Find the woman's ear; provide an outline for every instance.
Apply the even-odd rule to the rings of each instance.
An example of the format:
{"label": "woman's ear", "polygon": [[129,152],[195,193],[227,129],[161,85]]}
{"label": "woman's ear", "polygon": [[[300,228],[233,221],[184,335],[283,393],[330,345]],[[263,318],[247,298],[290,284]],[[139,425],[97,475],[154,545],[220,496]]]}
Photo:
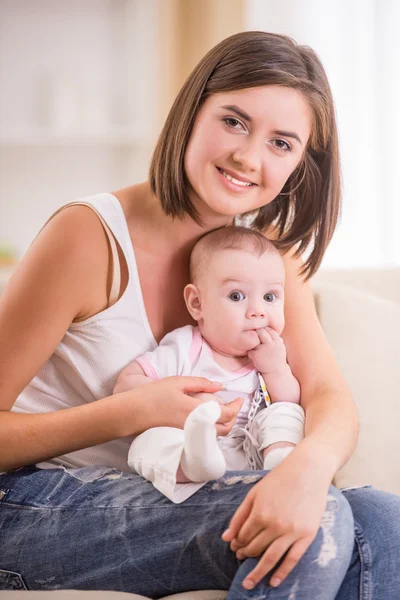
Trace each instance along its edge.
{"label": "woman's ear", "polygon": [[184,297],[186,304],[188,310],[194,320],[199,321],[202,315],[200,289],[194,284],[188,284],[184,289]]}

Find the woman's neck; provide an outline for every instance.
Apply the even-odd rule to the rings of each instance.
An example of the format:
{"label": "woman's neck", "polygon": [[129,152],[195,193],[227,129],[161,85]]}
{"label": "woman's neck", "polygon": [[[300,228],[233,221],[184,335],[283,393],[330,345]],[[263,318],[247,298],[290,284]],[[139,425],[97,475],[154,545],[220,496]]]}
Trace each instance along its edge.
{"label": "woman's neck", "polygon": [[175,218],[165,214],[158,199],[151,191],[149,181],[131,187],[120,190],[114,193],[120,202],[124,210],[128,224],[132,223],[132,229],[136,229],[133,223],[139,223],[144,236],[149,235],[153,238],[156,233],[158,245],[166,245],[171,251],[174,247],[177,252],[190,253],[198,239],[207,232],[232,222],[232,218],[219,215],[203,217],[201,226],[188,216],[183,219]]}

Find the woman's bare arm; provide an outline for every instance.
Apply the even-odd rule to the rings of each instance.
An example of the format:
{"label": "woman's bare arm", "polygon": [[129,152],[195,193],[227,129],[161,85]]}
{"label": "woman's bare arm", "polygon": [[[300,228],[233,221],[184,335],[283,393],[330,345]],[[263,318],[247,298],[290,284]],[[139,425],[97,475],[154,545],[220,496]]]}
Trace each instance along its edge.
{"label": "woman's bare arm", "polygon": [[71,207],[56,215],[34,241],[0,299],[0,466],[0,470],[11,468],[118,437],[120,433],[110,417],[111,410],[106,419],[104,412],[107,402],[41,415],[8,413],[19,394],[54,351],[73,319],[82,319],[107,307],[108,253],[108,244],[101,224],[96,215],[88,207]]}
{"label": "woman's bare arm", "polygon": [[[0,472],[45,460],[80,449],[138,433],[150,427],[161,426],[182,427],[187,416],[200,401],[185,394],[200,392],[214,393],[219,389],[205,378],[171,378],[80,406],[43,414],[24,414],[9,412],[17,397],[52,354],[73,320],[82,320],[105,309],[108,305],[110,259],[107,239],[100,221],[90,208],[79,206],[63,210],[48,224],[33,243],[0,299]],[[223,430],[230,431],[240,406],[223,408]]]}
{"label": "woman's bare arm", "polygon": [[301,402],[306,414],[306,437],[295,449],[296,454],[303,452],[306,459],[316,461],[331,480],[337,471],[350,457],[356,445],[358,433],[358,421],[357,412],[349,391],[324,334],[316,313],[311,286],[307,283],[303,283],[298,274],[302,264],[300,260],[294,259],[290,253],[284,257],[286,272],[285,301],[285,313],[286,323],[283,335],[287,350],[288,360],[294,374],[301,386]]}

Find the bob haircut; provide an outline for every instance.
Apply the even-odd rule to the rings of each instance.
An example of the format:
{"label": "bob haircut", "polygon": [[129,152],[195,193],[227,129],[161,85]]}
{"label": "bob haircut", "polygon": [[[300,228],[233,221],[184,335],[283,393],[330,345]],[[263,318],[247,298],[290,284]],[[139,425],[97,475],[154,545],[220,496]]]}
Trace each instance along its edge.
{"label": "bob haircut", "polygon": [[295,256],[299,257],[308,249],[302,272],[309,279],[318,268],[336,227],[341,205],[341,185],[337,130],[333,100],[326,74],[318,57],[310,47],[298,45],[287,36],[263,32],[251,31],[232,35],[210,50],[189,76],[178,95],[170,111],[153,154],[150,169],[150,183],[152,191],[159,199],[165,213],[174,217],[183,218],[188,215],[200,224],[199,216],[189,197],[189,183],[184,170],[184,158],[194,122],[200,108],[208,95],[268,85],[280,85],[298,90],[307,98],[313,117],[311,134],[301,162],[288,179],[280,193],[274,200],[254,213],[245,215],[251,218],[250,226],[259,231],[265,231],[272,226],[277,248],[285,252],[296,246]]}

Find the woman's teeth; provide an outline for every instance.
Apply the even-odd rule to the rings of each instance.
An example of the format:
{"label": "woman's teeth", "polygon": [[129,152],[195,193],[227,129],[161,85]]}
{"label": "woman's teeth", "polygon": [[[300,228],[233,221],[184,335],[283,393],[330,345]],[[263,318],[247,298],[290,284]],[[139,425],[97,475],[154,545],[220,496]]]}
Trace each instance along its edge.
{"label": "woman's teeth", "polygon": [[237,185],[239,185],[245,187],[249,187],[253,185],[253,184],[254,183],[241,181],[236,179],[221,169],[218,170],[223,174],[223,176]]}

